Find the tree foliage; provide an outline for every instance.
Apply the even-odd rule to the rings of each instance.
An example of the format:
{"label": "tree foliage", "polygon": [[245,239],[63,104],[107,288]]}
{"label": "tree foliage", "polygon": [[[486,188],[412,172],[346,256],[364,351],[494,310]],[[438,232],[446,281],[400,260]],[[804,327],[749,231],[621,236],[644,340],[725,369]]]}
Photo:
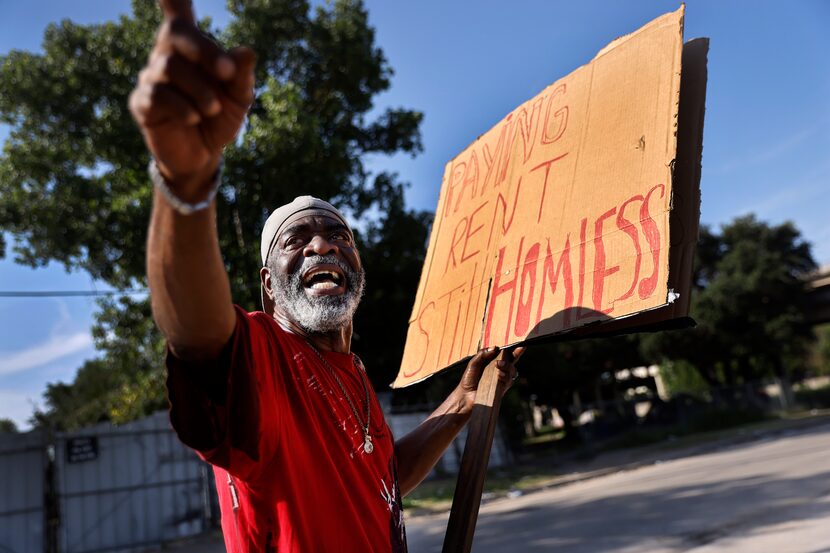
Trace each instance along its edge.
{"label": "tree foliage", "polygon": [[577,397],[585,403],[617,399],[613,396],[617,390],[615,375],[618,371],[643,365],[644,361],[640,354],[638,335],[629,335],[606,338],[584,339],[529,347],[520,361],[521,377],[519,391],[527,397],[532,396],[535,403],[556,408],[565,426],[566,438],[575,440],[578,436],[572,432],[575,421],[573,407]]}
{"label": "tree foliage", "polygon": [[72,383],[49,383],[45,395],[47,410],[35,412],[33,420],[39,425],[60,428],[74,428],[105,421],[121,423],[130,421],[166,406],[164,380],[164,374],[161,368],[164,352],[163,341],[153,322],[148,301],[122,297],[116,300],[110,299],[99,301],[100,310],[92,329],[96,348],[105,354],[100,358],[86,361],[79,369]]}
{"label": "tree foliage", "polygon": [[822,375],[830,375],[830,324],[821,325],[817,330],[817,342],[815,346],[814,355],[816,373]]}
{"label": "tree foliage", "polygon": [[696,369],[710,387],[731,386],[771,376],[800,376],[803,366],[805,351],[813,336],[802,311],[804,288],[803,276],[816,268],[809,245],[791,223],[772,225],[759,221],[752,215],[735,219],[717,234],[706,228],[702,228],[696,260],[691,313],[699,325],[694,329],[657,334],[644,338],[644,351],[653,358],[687,361]]}
{"label": "tree foliage", "polygon": [[17,433],[18,431],[17,426],[13,420],[6,418],[0,418],[0,434],[5,433]]}
{"label": "tree foliage", "polygon": [[[429,216],[404,207],[402,186],[392,174],[371,174],[363,163],[366,154],[419,153],[421,113],[406,109],[372,110],[376,96],[389,87],[392,70],[375,42],[365,9],[359,0],[341,0],[312,9],[305,0],[229,0],[230,24],[219,31],[207,19],[200,23],[223,45],[247,44],[257,53],[257,97],[239,139],[226,150],[224,175],[217,201],[217,220],[221,245],[235,301],[248,310],[259,308],[259,230],[272,209],[303,193],[329,199],[359,221],[358,236],[369,279],[368,295],[356,321],[357,347],[378,383],[389,383],[396,371],[424,249]],[[127,97],[148,54],[161,16],[153,0],[134,0],[132,16],[99,25],[78,25],[67,20],[47,27],[41,53],[13,51],[0,59],[0,120],[12,128],[0,159],[0,229],[13,237],[13,255],[16,262],[36,267],[54,260],[122,289],[144,285],[144,247],[152,191],[145,171],[149,156],[127,111]],[[160,337],[150,322],[147,300],[102,302],[95,329],[96,343],[103,356],[85,364],[72,384],[51,384],[47,393],[48,409],[38,419],[70,426],[103,419],[126,420],[163,404]]]}

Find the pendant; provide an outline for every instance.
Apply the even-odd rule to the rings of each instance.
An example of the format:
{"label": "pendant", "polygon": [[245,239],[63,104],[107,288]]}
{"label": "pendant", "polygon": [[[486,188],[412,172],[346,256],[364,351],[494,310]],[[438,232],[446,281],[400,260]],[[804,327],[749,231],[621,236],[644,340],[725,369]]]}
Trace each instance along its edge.
{"label": "pendant", "polygon": [[365,439],[363,447],[363,449],[365,453],[370,454],[373,452],[374,447],[372,441],[372,437],[367,434],[366,436],[365,434]]}

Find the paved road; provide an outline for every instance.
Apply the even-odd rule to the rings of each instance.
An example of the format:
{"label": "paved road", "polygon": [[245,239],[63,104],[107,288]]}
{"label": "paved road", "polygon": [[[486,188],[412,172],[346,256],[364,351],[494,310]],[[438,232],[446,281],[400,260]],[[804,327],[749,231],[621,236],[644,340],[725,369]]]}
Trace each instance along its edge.
{"label": "paved road", "polygon": [[[530,553],[539,552],[574,553],[678,553],[830,553],[830,422],[818,426],[771,435],[764,439],[727,447],[700,446],[695,451],[681,450],[664,453],[669,460],[511,499],[498,500],[482,506],[473,549],[475,553]],[[440,552],[448,515],[412,517],[407,522],[409,548],[412,553]],[[220,536],[164,548],[189,553],[224,553]],[[613,460],[621,465],[655,460],[655,451],[619,451]],[[598,467],[584,466],[587,472]]]}
{"label": "paved road", "polygon": [[[483,505],[472,550],[477,553],[514,552],[571,552],[659,553],[680,552],[711,553],[830,553],[830,423],[657,464]],[[407,523],[411,553],[440,552],[447,515],[416,517]]]}

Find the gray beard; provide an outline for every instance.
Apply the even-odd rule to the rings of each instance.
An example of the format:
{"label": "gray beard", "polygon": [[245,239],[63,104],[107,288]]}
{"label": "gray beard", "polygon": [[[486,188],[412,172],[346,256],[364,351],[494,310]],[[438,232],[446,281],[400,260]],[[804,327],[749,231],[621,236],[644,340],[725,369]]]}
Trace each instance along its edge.
{"label": "gray beard", "polygon": [[[273,264],[269,264],[272,279],[275,304],[293,322],[309,333],[324,333],[341,329],[350,323],[364,292],[365,284],[365,274],[363,270],[354,271],[346,264],[333,255],[304,257],[301,265],[291,275],[278,272]],[[339,295],[308,296],[302,282],[302,275],[312,266],[328,263],[338,266],[345,276],[345,294]]]}

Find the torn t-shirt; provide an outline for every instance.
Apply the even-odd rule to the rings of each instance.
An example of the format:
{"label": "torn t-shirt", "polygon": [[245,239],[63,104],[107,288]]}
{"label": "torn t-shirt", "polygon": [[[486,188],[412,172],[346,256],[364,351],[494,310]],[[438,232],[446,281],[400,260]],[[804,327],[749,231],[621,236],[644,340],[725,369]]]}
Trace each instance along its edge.
{"label": "torn t-shirt", "polygon": [[[272,318],[261,312],[247,313],[237,306],[237,324],[232,338],[218,362],[207,364],[185,363],[169,353],[167,359],[171,422],[181,440],[214,466],[226,546],[228,553],[277,552],[406,552],[406,542],[393,439],[373,390],[369,387],[371,454],[364,451],[364,431],[336,379],[304,339],[282,329]],[[331,352],[320,352],[336,374],[364,422],[366,415],[366,394],[359,371],[365,370],[356,355]]]}

